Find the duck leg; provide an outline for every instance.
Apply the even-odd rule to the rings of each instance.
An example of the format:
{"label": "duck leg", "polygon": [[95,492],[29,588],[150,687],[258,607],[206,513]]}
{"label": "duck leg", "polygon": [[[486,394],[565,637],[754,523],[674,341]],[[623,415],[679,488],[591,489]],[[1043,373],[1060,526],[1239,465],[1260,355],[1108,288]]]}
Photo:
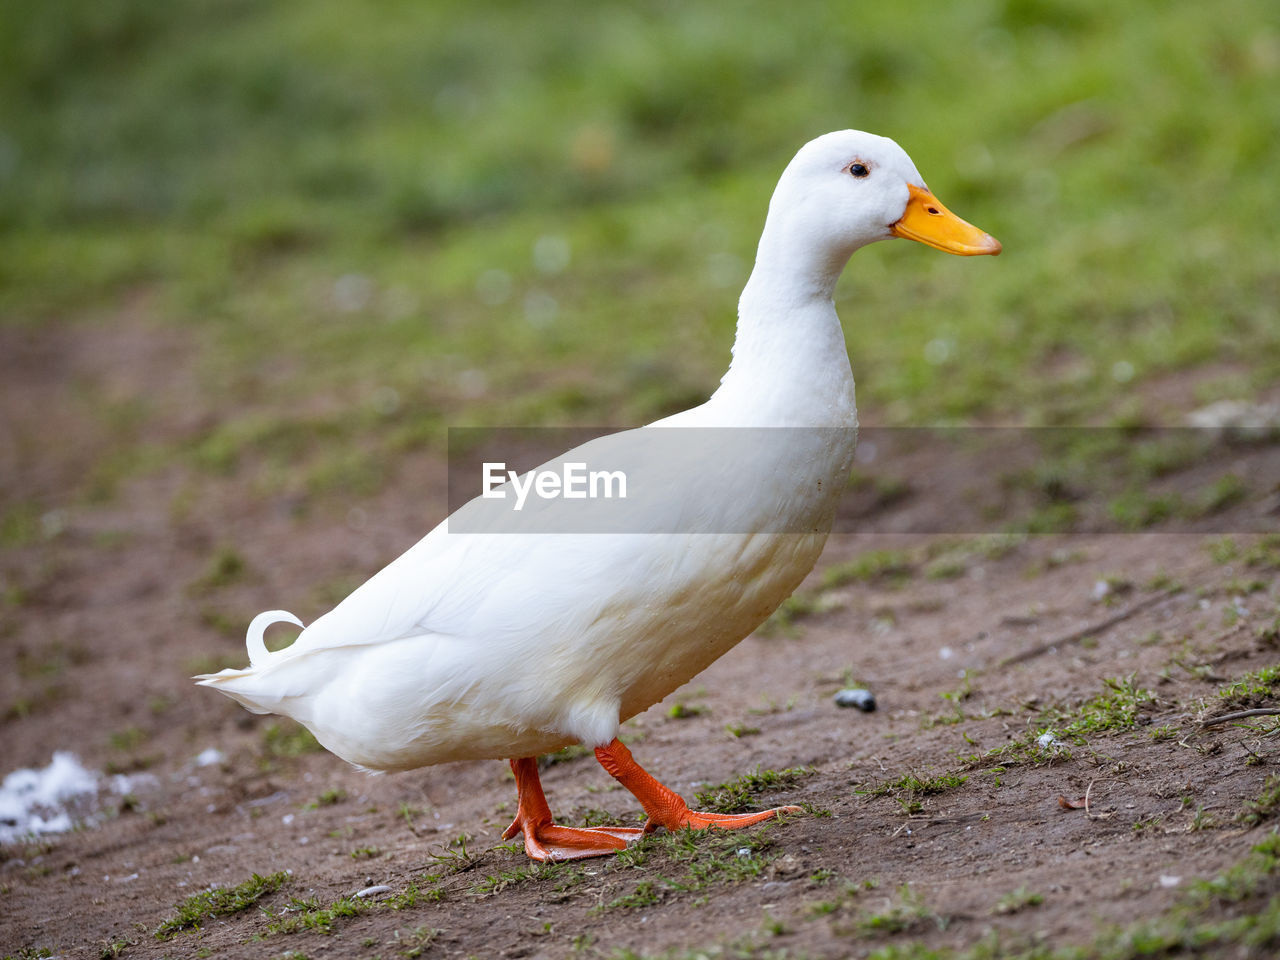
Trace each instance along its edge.
{"label": "duck leg", "polygon": [[786,813],[799,813],[802,809],[793,805],[752,813],[732,815],[693,811],[689,809],[683,798],[642,769],[632,756],[628,748],[616,738],[607,745],[595,748],[596,758],[612,776],[637,797],[648,817],[643,831],[649,832],[660,826],[672,831],[684,828],[703,829],[713,827],[723,829],[737,829],[751,826]]}
{"label": "duck leg", "polygon": [[528,757],[509,761],[516,779],[518,794],[518,807],[515,820],[503,834],[504,840],[523,832],[525,851],[529,857],[537,861],[559,861],[611,854],[626,848],[628,842],[639,838],[643,832],[640,828],[605,826],[582,828],[563,827],[554,823],[539,779],[536,758]]}

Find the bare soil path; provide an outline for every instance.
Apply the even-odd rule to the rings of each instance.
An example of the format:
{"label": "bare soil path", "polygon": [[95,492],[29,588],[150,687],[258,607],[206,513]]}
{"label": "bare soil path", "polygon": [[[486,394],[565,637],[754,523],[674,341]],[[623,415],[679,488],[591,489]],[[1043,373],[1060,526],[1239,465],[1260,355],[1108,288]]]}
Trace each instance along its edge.
{"label": "bare soil path", "polygon": [[[655,837],[622,857],[537,868],[499,838],[515,804],[506,766],[485,761],[375,778],[347,767],[275,718],[257,718],[187,680],[192,672],[244,660],[242,625],[258,610],[288,604],[308,621],[427,530],[443,510],[444,465],[423,453],[406,457],[379,493],[358,499],[334,496],[302,509],[286,493],[258,494],[263,477],[252,462],[225,476],[194,478],[186,467],[142,471],[69,510],[38,512],[2,553],[0,688],[2,771],[47,765],[55,750],[73,750],[87,767],[133,776],[125,796],[104,789],[95,821],[74,832],[0,848],[0,953],[17,956],[238,957],[531,957],[659,955],[859,956],[896,942],[963,949],[995,935],[1004,943],[1087,944],[1110,926],[1169,915],[1195,881],[1228,870],[1267,834],[1271,808],[1257,806],[1277,762],[1274,716],[1202,728],[1197,721],[1232,708],[1275,705],[1272,688],[1223,696],[1229,682],[1276,664],[1277,546],[1264,539],[1158,534],[977,538],[834,536],[795,616],[753,636],[674,696],[627,725],[636,757],[686,796],[755,772],[713,803],[805,804],[806,814],[741,836]],[[7,453],[25,464],[12,488],[72,489],[92,451],[94,406],[54,389],[23,404],[6,395]],[[544,783],[561,822],[635,821],[639,811],[585,752],[568,751],[545,769]],[[284,872],[276,887],[241,909],[159,939],[155,932],[194,894]],[[832,694],[851,683],[874,692],[876,712],[837,709]],[[169,372],[182,344],[158,346],[142,368]],[[162,418],[176,434],[199,428],[199,409]],[[55,350],[64,387],[78,362]],[[390,889],[358,901],[351,895],[376,884]],[[155,397],[181,393],[161,376]],[[101,375],[83,396],[101,396]]]}

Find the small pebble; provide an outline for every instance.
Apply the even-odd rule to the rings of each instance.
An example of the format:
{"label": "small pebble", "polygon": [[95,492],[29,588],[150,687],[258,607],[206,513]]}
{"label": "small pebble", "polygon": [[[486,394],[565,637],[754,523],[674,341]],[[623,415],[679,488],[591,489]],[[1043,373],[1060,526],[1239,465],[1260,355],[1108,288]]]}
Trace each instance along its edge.
{"label": "small pebble", "polygon": [[876,701],[871,692],[865,689],[857,688],[846,688],[837,692],[834,698],[836,705],[843,708],[856,708],[865,712],[870,712],[876,710]]}
{"label": "small pebble", "polygon": [[377,896],[391,892],[392,888],[388,885],[373,885],[357,891],[354,895],[357,898],[365,898]]}
{"label": "small pebble", "polygon": [[223,763],[226,758],[223,752],[214,747],[209,747],[197,755],[194,761],[196,765],[201,767],[210,766]]}

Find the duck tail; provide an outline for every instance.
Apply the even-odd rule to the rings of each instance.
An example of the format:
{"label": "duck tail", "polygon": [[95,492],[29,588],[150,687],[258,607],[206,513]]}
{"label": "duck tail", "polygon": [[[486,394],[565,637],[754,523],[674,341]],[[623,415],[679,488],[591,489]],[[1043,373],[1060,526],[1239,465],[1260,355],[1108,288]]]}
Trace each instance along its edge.
{"label": "duck tail", "polygon": [[269,696],[263,697],[259,682],[259,671],[279,654],[266,649],[264,637],[267,628],[275,623],[286,622],[305,629],[303,622],[288,611],[274,610],[261,613],[253,619],[248,628],[246,636],[246,644],[251,666],[243,669],[227,668],[216,673],[195,675],[192,679],[201,685],[211,686],[239,702],[247,709],[255,713],[278,712],[257,701],[276,699]]}
{"label": "duck tail", "polygon": [[258,614],[251,622],[247,630],[246,641],[249,658],[253,667],[264,666],[273,653],[266,648],[264,638],[266,629],[275,623],[286,622],[305,630],[303,622],[290,612],[282,610],[273,610]]}

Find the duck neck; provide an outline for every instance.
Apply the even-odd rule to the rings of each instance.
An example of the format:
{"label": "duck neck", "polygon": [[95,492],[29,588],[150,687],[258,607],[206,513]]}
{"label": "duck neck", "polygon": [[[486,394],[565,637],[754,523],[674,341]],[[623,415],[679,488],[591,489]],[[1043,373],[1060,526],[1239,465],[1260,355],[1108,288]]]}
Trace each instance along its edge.
{"label": "duck neck", "polygon": [[766,224],[753,272],[741,296],[731,365],[712,399],[757,421],[759,425],[790,424],[849,426],[856,424],[853,380],[843,331],[832,300],[833,290],[850,252],[809,250],[801,236],[790,237]]}

